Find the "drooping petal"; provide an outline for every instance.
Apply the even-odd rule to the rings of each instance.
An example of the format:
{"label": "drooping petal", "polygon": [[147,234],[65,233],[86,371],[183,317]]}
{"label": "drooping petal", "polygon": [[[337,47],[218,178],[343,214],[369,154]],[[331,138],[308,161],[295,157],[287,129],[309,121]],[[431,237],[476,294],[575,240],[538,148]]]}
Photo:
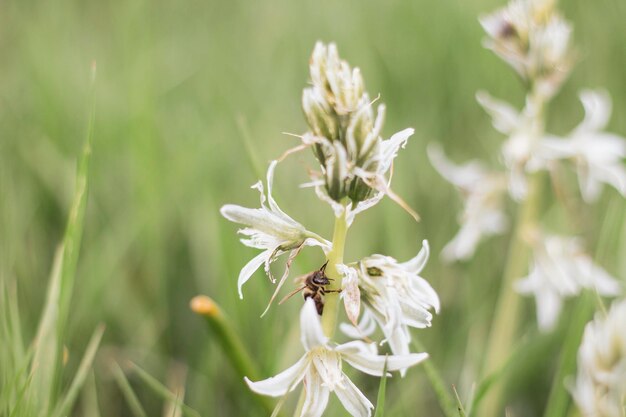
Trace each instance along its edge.
{"label": "drooping petal", "polygon": [[394,371],[406,369],[419,363],[427,358],[429,354],[423,353],[416,353],[404,355],[378,355],[369,348],[367,344],[359,341],[352,341],[336,347],[336,351],[341,353],[344,360],[356,369],[368,374],[376,376],[382,376],[386,361],[388,371]]}
{"label": "drooping petal", "polygon": [[307,356],[305,355],[293,365],[284,371],[273,377],[263,380],[255,382],[251,381],[246,377],[244,379],[252,391],[262,395],[277,397],[284,395],[288,392],[292,391],[304,377],[307,369],[310,363]]}
{"label": "drooping petal", "polygon": [[408,261],[400,264],[401,267],[410,272],[417,275],[422,271],[426,264],[429,257],[429,246],[428,241],[424,239],[422,242],[422,248],[415,257]]}
{"label": "drooping petal", "polygon": [[349,337],[353,339],[362,339],[367,337],[374,333],[376,327],[376,323],[374,319],[370,310],[366,307],[364,312],[359,323],[355,326],[351,324],[345,323],[340,323],[340,329],[342,333]]}
{"label": "drooping petal", "polygon": [[371,416],[371,411],[374,407],[373,405],[353,383],[348,377],[344,375],[344,387],[335,387],[335,393],[346,410],[354,417],[367,417]]}
{"label": "drooping petal", "polygon": [[356,326],[360,312],[360,304],[361,298],[357,273],[355,269],[342,264],[337,265],[338,272],[343,275],[341,297],[343,298],[346,314],[349,320]]}
{"label": "drooping petal", "polygon": [[301,341],[305,349],[309,351],[319,346],[326,345],[328,339],[324,334],[318,314],[313,300],[309,298],[305,302],[302,308],[300,316],[301,336]]}
{"label": "drooping petal", "polygon": [[611,114],[612,108],[611,98],[607,92],[603,90],[582,90],[579,94],[579,98],[585,110],[585,116],[583,122],[577,127],[576,131],[580,132],[599,131],[605,128],[609,120]]}
{"label": "drooping petal", "polygon": [[330,390],[325,384],[324,386],[322,379],[313,367],[309,367],[306,373],[305,380],[305,400],[302,407],[301,417],[321,417],[328,403]]}
{"label": "drooping petal", "polygon": [[511,105],[503,101],[495,99],[485,91],[481,91],[476,94],[476,98],[478,102],[492,118],[493,126],[499,131],[504,134],[510,134],[518,128],[520,124],[520,116],[518,111],[514,109]]}
{"label": "drooping petal", "polygon": [[485,167],[478,161],[471,161],[461,165],[455,164],[448,159],[442,149],[438,144],[432,143],[428,145],[427,150],[430,162],[440,175],[450,183],[463,190],[469,190],[480,186],[483,178],[485,177],[486,171]]}
{"label": "drooping petal", "polygon": [[260,266],[266,262],[271,255],[273,251],[271,249],[260,253],[247,263],[241,270],[238,279],[238,291],[240,299],[243,299],[242,287],[250,278],[253,274]]}
{"label": "drooping petal", "polygon": [[379,162],[378,173],[383,174],[388,171],[400,148],[405,146],[408,138],[414,134],[414,129],[408,128],[394,134],[387,140],[381,142],[381,153]]}

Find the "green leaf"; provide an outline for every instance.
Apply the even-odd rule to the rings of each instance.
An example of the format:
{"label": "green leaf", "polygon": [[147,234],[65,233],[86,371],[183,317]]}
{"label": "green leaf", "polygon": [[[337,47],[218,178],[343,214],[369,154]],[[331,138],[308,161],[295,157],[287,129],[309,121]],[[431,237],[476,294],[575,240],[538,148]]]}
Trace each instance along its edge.
{"label": "green leaf", "polygon": [[187,416],[200,417],[199,413],[190,407],[184,404],[177,395],[173,393],[155,378],[137,365],[131,362],[130,364],[147,386],[164,399],[173,403],[183,411],[183,414]]}
{"label": "green leaf", "polygon": [[113,375],[121,391],[125,397],[128,404],[132,413],[136,417],[147,417],[147,415],[134,391],[131,386],[123,371],[116,362],[113,362],[112,367]]}
{"label": "green leaf", "polygon": [[90,340],[85,353],[74,378],[68,390],[64,396],[62,401],[56,408],[53,417],[59,417],[69,415],[88,374],[90,370],[105,329],[103,325],[99,325],[96,329]]}
{"label": "green leaf", "polygon": [[376,411],[374,417],[383,417],[384,415],[385,392],[386,392],[387,368],[387,357],[386,357],[382,376],[380,381],[378,394],[377,398]]}
{"label": "green leaf", "polygon": [[92,66],[91,107],[86,136],[81,157],[78,162],[75,189],[67,224],[62,243],[56,251],[46,296],[46,301],[44,306],[35,341],[35,350],[31,369],[33,373],[33,388],[37,409],[44,414],[48,414],[54,403],[53,393],[58,390],[54,387],[60,380],[63,339],[68,316],[82,234],[84,215],[87,201],[88,175],[95,114],[95,65]]}

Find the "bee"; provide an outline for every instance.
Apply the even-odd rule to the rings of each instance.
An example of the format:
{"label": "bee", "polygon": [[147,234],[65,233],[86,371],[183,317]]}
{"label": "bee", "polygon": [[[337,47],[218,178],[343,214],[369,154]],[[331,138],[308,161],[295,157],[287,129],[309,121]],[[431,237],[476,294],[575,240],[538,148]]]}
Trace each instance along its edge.
{"label": "bee", "polygon": [[301,282],[301,286],[290,293],[279,302],[281,304],[288,299],[299,292],[303,291],[303,296],[305,300],[310,298],[314,301],[318,314],[322,316],[324,305],[324,295],[333,292],[341,292],[341,289],[330,290],[325,288],[325,286],[330,284],[332,280],[326,276],[325,269],[328,262],[326,262],[320,269],[298,278],[295,280]]}

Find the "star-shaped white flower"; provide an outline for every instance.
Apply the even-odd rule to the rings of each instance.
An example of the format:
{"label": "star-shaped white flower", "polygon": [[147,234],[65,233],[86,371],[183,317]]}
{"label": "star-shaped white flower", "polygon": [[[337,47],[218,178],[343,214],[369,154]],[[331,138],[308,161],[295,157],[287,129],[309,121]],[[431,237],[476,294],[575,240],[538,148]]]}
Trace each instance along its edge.
{"label": "star-shaped white flower", "polygon": [[299,223],[294,220],[280,209],[272,196],[272,190],[273,176],[277,161],[272,161],[267,172],[267,198],[261,180],[251,187],[259,191],[260,195],[261,208],[254,209],[230,204],[223,206],[220,211],[225,218],[233,222],[245,225],[247,227],[238,231],[245,236],[241,241],[246,246],[265,250],[245,265],[240,272],[238,280],[239,297],[243,299],[242,286],[261,265],[265,264],[265,271],[272,281],[275,281],[270,272],[270,264],[280,255],[287,252],[291,252],[283,276],[284,278],[288,272],[291,261],[303,246],[321,246],[326,253],[330,249],[331,243],[307,230]]}
{"label": "star-shaped white flower", "polygon": [[575,385],[571,388],[572,396],[585,417],[623,417],[626,404],[626,299],[618,302],[614,302],[606,317],[598,314],[593,321],[587,324],[578,353],[578,370]]}
{"label": "star-shaped white flower", "polygon": [[516,283],[516,289],[523,294],[534,294],[536,300],[538,325],[541,330],[546,331],[552,330],[557,322],[562,305],[563,299],[577,295],[584,289],[592,289],[604,296],[614,296],[620,293],[622,289],[617,280],[610,275],[602,268],[594,263],[588,255],[583,252],[581,240],[575,238],[551,235],[541,236],[538,231],[532,238],[533,256],[529,275]]}
{"label": "star-shaped white flower", "polygon": [[590,202],[597,200],[601,191],[603,183],[613,186],[621,195],[626,197],[626,170],[622,161],[626,156],[626,139],[615,134],[604,132],[611,114],[611,99],[607,92],[599,90],[585,90],[580,92],[579,96],[585,111],[584,119],[565,139],[551,138],[546,140],[546,158],[558,159],[571,158],[576,164],[581,192],[585,201]]}
{"label": "star-shaped white flower", "polygon": [[[426,263],[429,255],[428,241],[424,240],[422,249],[415,257],[405,263],[400,263],[391,257],[376,254],[363,259],[358,264],[357,268],[361,296],[366,308],[366,313],[371,315],[380,326],[391,349],[394,354],[405,355],[409,353],[410,335],[408,327],[421,328],[430,327],[432,319],[431,308],[438,312],[440,307],[440,302],[437,294],[429,283],[419,275]],[[361,338],[369,334],[363,329],[369,327],[365,319],[352,334],[361,334]]]}
{"label": "star-shaped white flower", "polygon": [[473,161],[460,165],[456,165],[447,159],[440,147],[436,145],[429,145],[428,150],[429,159],[438,172],[448,181],[458,188],[464,198],[464,210],[458,220],[462,227],[457,234],[443,249],[442,256],[446,261],[462,260],[470,258],[474,253],[478,244],[483,237],[503,233],[508,225],[508,220],[502,209],[502,195],[506,188],[506,180],[503,174],[488,171],[479,161]]}
{"label": "star-shaped white flower", "polygon": [[300,416],[317,417],[322,415],[328,403],[330,392],[334,392],[350,415],[362,417],[370,416],[373,405],[342,371],[342,362],[345,361],[358,370],[374,376],[382,376],[385,364],[389,372],[408,368],[424,360],[429,356],[425,352],[399,356],[395,355],[385,356],[377,355],[375,347],[359,341],[354,341],[339,345],[330,342],[324,335],[313,300],[307,299],[300,313],[301,341],[307,353],[292,366],[276,376],[255,383],[246,378],[244,379],[253,391],[263,395],[278,397],[283,396],[297,387],[304,379],[305,399]]}
{"label": "star-shaped white flower", "polygon": [[537,164],[534,160],[537,156],[538,150],[541,146],[542,136],[536,135],[540,130],[539,124],[538,110],[531,100],[527,100],[526,105],[520,113],[511,105],[503,101],[495,99],[485,92],[481,91],[476,96],[478,102],[492,118],[492,123],[495,129],[508,136],[501,149],[503,159],[508,171],[509,187],[509,193],[517,201],[524,199],[527,192],[527,180],[526,175],[530,165],[536,169],[546,169],[543,165]]}

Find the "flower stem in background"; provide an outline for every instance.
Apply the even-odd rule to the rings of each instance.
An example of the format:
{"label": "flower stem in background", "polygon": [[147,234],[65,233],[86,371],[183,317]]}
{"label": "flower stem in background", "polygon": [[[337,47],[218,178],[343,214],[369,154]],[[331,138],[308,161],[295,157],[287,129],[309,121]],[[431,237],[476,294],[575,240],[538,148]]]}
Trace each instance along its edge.
{"label": "flower stem in background", "polygon": [[547,404],[544,411],[544,417],[566,417],[570,402],[570,395],[566,388],[564,381],[567,376],[575,374],[577,354],[582,337],[585,325],[593,314],[593,298],[590,293],[585,293],[577,301],[577,305],[575,309],[561,350],[558,368],[553,380]]}
{"label": "flower stem in background", "polygon": [[[346,220],[346,209],[340,216],[336,217],[333,236],[332,248],[328,255],[328,263],[326,267],[326,274],[331,281],[328,290],[337,291],[342,288],[342,276],[337,270],[336,266],[343,263],[343,258],[346,238],[348,227]],[[324,333],[327,337],[332,338],[335,332],[338,312],[339,300],[339,292],[329,292],[325,297],[324,311],[322,317],[322,326]]]}
{"label": "flower stem in background", "polygon": [[[511,243],[509,247],[506,264],[490,332],[482,375],[483,379],[496,372],[505,364],[512,350],[516,335],[521,299],[513,287],[514,280],[520,278],[525,274],[529,260],[529,249],[523,238],[536,221],[541,193],[542,174],[538,171],[530,176],[528,186],[528,194],[520,209]],[[501,380],[485,395],[481,416],[493,416],[500,415],[499,410],[504,382]]]}
{"label": "flower stem in background", "polygon": [[[190,305],[191,310],[205,318],[210,332],[214,334],[216,340],[238,374],[255,380],[260,379],[260,374],[249,353],[228,319],[214,300],[207,296],[202,295],[198,295],[191,300]],[[254,395],[260,405],[264,408],[271,414],[274,407],[270,400],[266,397]]]}

